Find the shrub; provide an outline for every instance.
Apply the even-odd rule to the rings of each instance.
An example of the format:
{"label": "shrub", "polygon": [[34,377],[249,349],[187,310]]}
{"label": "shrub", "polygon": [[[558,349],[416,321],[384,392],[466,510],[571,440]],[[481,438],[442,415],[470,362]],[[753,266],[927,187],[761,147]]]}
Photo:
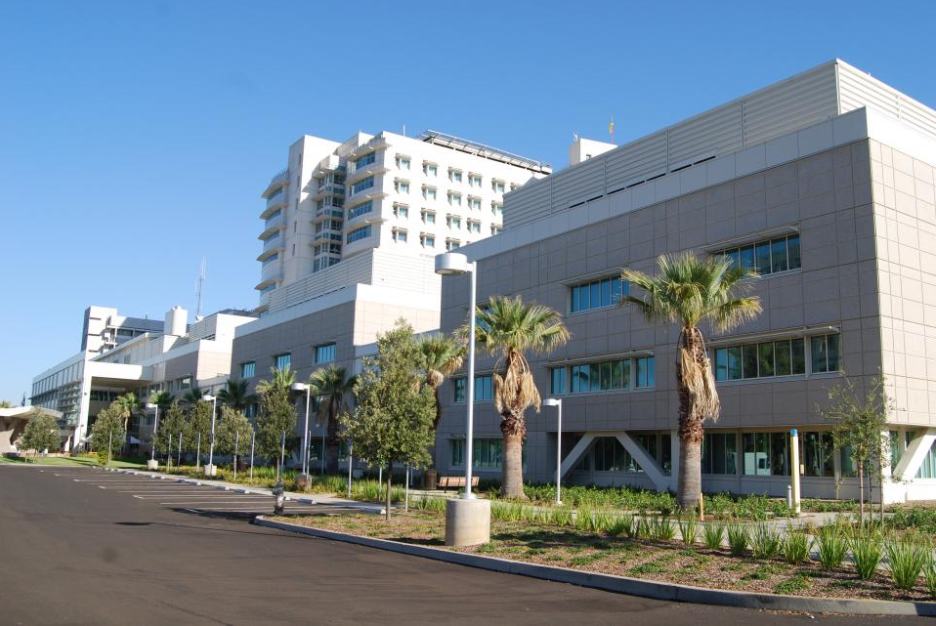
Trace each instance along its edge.
{"label": "shrub", "polygon": [[758,559],[772,559],[777,557],[780,553],[782,543],[780,536],[769,527],[767,523],[762,522],[756,525],[750,539],[753,556]]}
{"label": "shrub", "polygon": [[683,543],[687,546],[691,546],[696,543],[698,532],[698,523],[694,515],[690,514],[685,518],[680,518],[678,523],[681,536]]}
{"label": "shrub", "polygon": [[548,523],[559,526],[569,526],[573,525],[573,514],[571,509],[564,507],[555,507],[549,511],[549,516]]}
{"label": "shrub", "polygon": [[735,522],[727,526],[727,533],[729,549],[733,556],[740,556],[744,554],[747,549],[749,542],[749,530],[742,524]]}
{"label": "shrub", "polygon": [[638,519],[636,527],[636,534],[638,538],[651,538],[651,529],[649,520],[647,518],[640,516]]}
{"label": "shrub", "polygon": [[653,541],[670,541],[675,538],[676,528],[672,521],[667,517],[661,516],[652,518],[650,525],[650,536]]}
{"label": "shrub", "polygon": [[913,528],[924,532],[931,535],[936,534],[936,509],[920,509],[916,508],[910,509],[900,506],[895,506],[890,517],[890,524],[893,528],[900,529],[906,529]]}
{"label": "shrub", "polygon": [[783,541],[782,546],[782,553],[785,560],[789,563],[795,565],[809,561],[809,536],[805,531],[799,530],[788,529],[787,535]]}
{"label": "shrub", "polygon": [[830,570],[837,568],[842,564],[848,551],[849,544],[848,539],[844,534],[842,526],[838,524],[832,524],[821,527],[818,532],[815,542],[815,546],[817,549],[818,559],[823,569]]}
{"label": "shrub", "polygon": [[710,550],[718,550],[721,548],[725,533],[726,526],[722,523],[712,523],[704,526],[703,533],[703,542],[706,548]]}
{"label": "shrub", "polygon": [[936,598],[936,560],[931,553],[930,553],[923,571],[925,584],[928,591],[931,597]]}
{"label": "shrub", "polygon": [[880,563],[883,551],[880,543],[875,536],[868,534],[859,534],[854,535],[852,542],[852,554],[856,570],[859,578],[863,580],[868,580],[872,579]]}
{"label": "shrub", "polygon": [[606,530],[608,534],[615,537],[625,533],[628,537],[630,534],[629,530],[633,527],[633,515],[619,515],[613,517],[610,521],[609,525]]}
{"label": "shrub", "polygon": [[446,510],[446,499],[437,497],[424,496],[411,499],[411,505],[414,509],[439,513],[444,513]]}
{"label": "shrub", "polygon": [[926,547],[912,543],[895,541],[887,544],[886,550],[889,562],[891,575],[895,588],[902,590],[911,590],[915,585],[928,560],[930,560],[930,550]]}

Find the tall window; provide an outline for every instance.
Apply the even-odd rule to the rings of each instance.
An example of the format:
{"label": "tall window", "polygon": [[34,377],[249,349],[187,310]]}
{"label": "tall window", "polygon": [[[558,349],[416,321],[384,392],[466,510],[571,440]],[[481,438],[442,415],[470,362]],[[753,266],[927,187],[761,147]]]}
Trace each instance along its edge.
{"label": "tall window", "polygon": [[471,174],[469,177],[469,186],[474,187],[480,188],[482,185],[482,176],[475,174]]}
{"label": "tall window", "polygon": [[446,219],[446,225],[451,229],[457,230],[461,228],[461,221],[460,217],[452,215],[448,215]]}
{"label": "tall window", "polygon": [[571,303],[570,309],[573,313],[616,305],[622,297],[629,294],[629,283],[617,278],[605,278],[572,286],[570,291]]}
{"label": "tall window", "polygon": [[421,213],[422,217],[422,221],[427,224],[436,224],[436,213],[433,211],[423,210]]}
{"label": "tall window", "polygon": [[450,205],[455,206],[461,206],[462,197],[460,193],[449,192],[448,197],[448,201]]}
{"label": "tall window", "polygon": [[469,196],[468,201],[468,205],[469,209],[476,210],[480,210],[481,208],[482,201],[480,198],[474,197]]}
{"label": "tall window", "polygon": [[400,243],[406,243],[408,239],[408,234],[407,230],[403,229],[393,229],[392,233],[392,237],[395,242]]}
{"label": "tall window", "polygon": [[840,371],[841,352],[840,335],[823,335],[825,336],[812,337],[810,342],[811,356],[811,368],[813,373]]}
{"label": "tall window", "polygon": [[450,251],[458,249],[460,246],[460,241],[453,239],[446,239],[446,251]]}
{"label": "tall window", "polygon": [[596,471],[609,472],[624,472],[639,473],[643,471],[639,465],[615,437],[601,437],[596,439],[593,449],[593,453]]}
{"label": "tall window", "polygon": [[241,378],[251,378],[255,376],[256,362],[252,361],[241,363]]}
{"label": "tall window", "polygon": [[709,433],[704,436],[702,451],[702,474],[712,474],[733,475],[737,473],[737,437],[735,433]]}
{"label": "tall window", "polygon": [[348,209],[348,220],[353,219],[362,215],[372,212],[373,208],[373,201],[369,200],[365,202]]}
{"label": "tall window", "polygon": [[408,218],[408,206],[401,204],[393,204],[393,212],[394,216],[402,218]]}
{"label": "tall window", "polygon": [[505,185],[504,181],[498,180],[496,179],[492,181],[492,188],[496,193],[503,194],[505,190]]}
{"label": "tall window", "polygon": [[566,392],[566,367],[555,367],[550,369],[550,395],[560,395]]}
{"label": "tall window", "polygon": [[635,385],[638,388],[651,388],[655,386],[655,377],[654,356],[648,356],[635,359],[636,368]]}
{"label": "tall window", "polygon": [[728,257],[735,263],[746,269],[756,270],[758,274],[764,275],[801,268],[800,239],[798,234],[765,240],[742,246],[719,251],[714,254]]}
{"label": "tall window", "polygon": [[285,354],[276,355],[274,358],[274,366],[276,370],[284,371],[291,367],[291,353],[283,353]]}
{"label": "tall window", "polygon": [[422,234],[420,237],[420,242],[423,247],[431,248],[435,247],[435,237],[430,234]]}
{"label": "tall window", "polygon": [[[503,438],[485,439],[474,438],[473,443],[473,460],[472,467],[483,469],[496,469],[501,467],[503,454]],[[465,459],[465,439],[454,439],[449,441],[451,446],[451,467],[464,467]]]}
{"label": "tall window", "polygon": [[315,362],[318,364],[332,362],[336,360],[336,343],[332,342],[331,343],[323,344],[315,346]]}
{"label": "tall window", "polygon": [[449,169],[449,177],[450,181],[458,183],[462,182],[462,170]]}
{"label": "tall window", "polygon": [[571,366],[571,394],[580,393],[616,390],[625,390],[630,388],[631,359],[618,360],[575,365]]}

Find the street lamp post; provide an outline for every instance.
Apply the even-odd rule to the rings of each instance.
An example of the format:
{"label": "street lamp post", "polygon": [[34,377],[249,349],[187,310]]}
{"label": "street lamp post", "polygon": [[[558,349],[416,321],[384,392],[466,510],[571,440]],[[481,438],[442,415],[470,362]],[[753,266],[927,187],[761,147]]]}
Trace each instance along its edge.
{"label": "street lamp post", "polygon": [[561,499],[561,465],[562,457],[561,450],[562,446],[561,442],[562,432],[562,400],[555,398],[548,398],[543,401],[544,405],[557,407],[557,446],[556,469],[556,504],[562,504]]}
{"label": "street lamp post", "polygon": [[466,255],[450,252],[436,256],[436,273],[443,276],[470,274],[469,323],[469,342],[467,392],[467,424],[465,474],[465,490],[462,497],[466,499],[475,498],[472,492],[473,440],[475,347],[476,307],[476,263],[468,261]]}
{"label": "street lamp post", "polygon": [[303,383],[297,382],[290,386],[292,390],[298,392],[305,392],[306,396],[305,417],[303,433],[303,444],[301,456],[302,474],[308,476],[307,458],[308,444],[308,433],[311,391],[311,385]]}
{"label": "street lamp post", "polygon": [[151,452],[151,458],[147,465],[147,469],[152,470],[158,469],[158,463],[155,458],[156,438],[158,430],[159,409],[158,404],[152,403],[147,403],[144,407],[148,410],[152,410],[155,412]]}
{"label": "street lamp post", "polygon": [[465,468],[465,490],[461,499],[449,499],[447,503],[445,537],[445,546],[462,546],[486,544],[490,541],[490,501],[485,499],[477,499],[472,492],[474,397],[475,378],[477,270],[477,262],[470,262],[465,255],[457,252],[448,252],[436,256],[435,271],[438,275],[447,276],[470,274],[469,301],[469,332],[468,355],[466,451]]}
{"label": "street lamp post", "polygon": [[213,451],[215,440],[216,408],[217,396],[206,394],[201,397],[203,401],[212,403],[212,416],[210,437],[209,450],[209,463],[205,468],[205,474],[208,476],[214,476],[216,472],[213,462]]}

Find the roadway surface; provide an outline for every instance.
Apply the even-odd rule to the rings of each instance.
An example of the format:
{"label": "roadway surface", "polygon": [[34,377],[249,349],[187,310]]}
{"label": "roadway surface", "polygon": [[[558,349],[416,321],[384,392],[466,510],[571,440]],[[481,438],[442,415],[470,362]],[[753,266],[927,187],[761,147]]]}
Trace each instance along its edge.
{"label": "roadway surface", "polygon": [[[196,487],[87,469],[0,465],[0,624],[242,624],[409,623],[562,624],[617,623],[662,626],[740,624],[888,624],[923,623],[923,618],[878,618],[785,614],[662,602],[469,568],[257,527],[248,523],[255,512],[271,512],[272,498],[249,497],[206,487]],[[290,502],[286,512],[309,513],[331,508]]]}

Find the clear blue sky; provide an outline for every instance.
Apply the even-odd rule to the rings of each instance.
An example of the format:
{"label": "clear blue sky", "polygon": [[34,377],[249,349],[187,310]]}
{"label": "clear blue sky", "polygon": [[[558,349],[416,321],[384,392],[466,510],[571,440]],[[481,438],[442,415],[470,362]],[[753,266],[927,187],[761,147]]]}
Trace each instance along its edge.
{"label": "clear blue sky", "polygon": [[443,130],[564,167],[572,134],[606,140],[609,117],[614,114],[617,141],[623,142],[838,56],[927,104],[936,106],[935,2],[640,2],[389,2],[75,1],[7,0],[0,4],[0,341],[0,397],[18,402],[35,374],[78,351],[82,312],[89,303],[117,307],[126,314],[160,317],[176,303],[194,310],[194,286],[201,257],[209,258],[204,310],[254,306],[261,190],[285,164],[287,146],[304,133],[342,140],[356,132]]}

